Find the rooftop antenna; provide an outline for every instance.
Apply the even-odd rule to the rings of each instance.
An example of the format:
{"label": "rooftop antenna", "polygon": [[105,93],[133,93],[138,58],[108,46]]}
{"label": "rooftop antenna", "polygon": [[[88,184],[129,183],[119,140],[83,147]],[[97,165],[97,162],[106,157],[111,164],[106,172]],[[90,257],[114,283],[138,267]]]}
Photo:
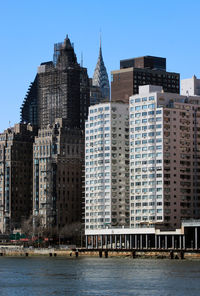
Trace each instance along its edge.
{"label": "rooftop antenna", "polygon": [[102,40],[102,36],[101,27],[100,29],[100,50],[101,48]]}
{"label": "rooftop antenna", "polygon": [[83,67],[83,52],[81,52],[81,67]]}

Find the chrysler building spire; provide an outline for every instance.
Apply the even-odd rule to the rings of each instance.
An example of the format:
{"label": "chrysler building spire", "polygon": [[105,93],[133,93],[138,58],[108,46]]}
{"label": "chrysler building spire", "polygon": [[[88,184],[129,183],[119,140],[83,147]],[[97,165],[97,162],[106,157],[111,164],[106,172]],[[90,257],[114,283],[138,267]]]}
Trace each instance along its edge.
{"label": "chrysler building spire", "polygon": [[94,73],[92,82],[94,86],[98,86],[100,88],[103,98],[108,99],[110,99],[110,88],[109,83],[108,76],[106,68],[104,64],[102,53],[101,36],[100,37],[100,44],[98,60],[96,66]]}

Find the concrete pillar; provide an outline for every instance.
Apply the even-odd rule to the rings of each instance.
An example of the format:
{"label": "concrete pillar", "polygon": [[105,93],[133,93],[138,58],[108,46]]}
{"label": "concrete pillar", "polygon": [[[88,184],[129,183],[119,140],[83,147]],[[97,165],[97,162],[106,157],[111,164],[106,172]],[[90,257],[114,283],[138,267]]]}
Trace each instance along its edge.
{"label": "concrete pillar", "polygon": [[105,247],[107,250],[107,235],[105,235]]}
{"label": "concrete pillar", "polygon": [[117,249],[117,235],[115,235],[115,249]]}
{"label": "concrete pillar", "polygon": [[172,235],[172,249],[174,249],[174,235]]}
{"label": "concrete pillar", "polygon": [[96,249],[98,249],[98,236],[96,234]]}
{"label": "concrete pillar", "polygon": [[185,235],[183,235],[183,249],[185,249]]}
{"label": "concrete pillar", "polygon": [[182,236],[180,234],[179,239],[179,248],[182,249]]}
{"label": "concrete pillar", "polygon": [[127,237],[125,233],[124,238],[125,241],[124,244],[125,249],[127,249]]}
{"label": "concrete pillar", "polygon": [[93,250],[94,246],[94,238],[95,237],[91,236],[91,247]]}
{"label": "concrete pillar", "polygon": [[158,245],[159,245],[158,247],[160,250],[161,246],[161,238],[159,234],[158,239]]}
{"label": "concrete pillar", "polygon": [[195,249],[199,248],[198,247],[198,240],[197,231],[197,227],[195,227]]}
{"label": "concrete pillar", "polygon": [[110,235],[110,247],[112,250],[112,235]]}
{"label": "concrete pillar", "polygon": [[102,250],[103,246],[103,238],[101,234],[100,239],[100,247]]}
{"label": "concrete pillar", "polygon": [[155,249],[157,249],[157,235],[155,233]]}
{"label": "concrete pillar", "polygon": [[129,248],[132,249],[132,234],[130,234],[129,241]]}
{"label": "concrete pillar", "polygon": [[120,249],[122,249],[122,235],[120,233]]}
{"label": "concrete pillar", "polygon": [[146,241],[146,250],[148,247],[148,235],[147,234],[145,235]]}
{"label": "concrete pillar", "polygon": [[88,236],[86,234],[86,250],[88,247]]}
{"label": "concrete pillar", "polygon": [[142,240],[142,233],[140,236],[140,249],[143,249]]}
{"label": "concrete pillar", "polygon": [[135,233],[135,249],[137,249],[137,235]]}
{"label": "concrete pillar", "polygon": [[167,235],[165,235],[165,249],[167,249]]}

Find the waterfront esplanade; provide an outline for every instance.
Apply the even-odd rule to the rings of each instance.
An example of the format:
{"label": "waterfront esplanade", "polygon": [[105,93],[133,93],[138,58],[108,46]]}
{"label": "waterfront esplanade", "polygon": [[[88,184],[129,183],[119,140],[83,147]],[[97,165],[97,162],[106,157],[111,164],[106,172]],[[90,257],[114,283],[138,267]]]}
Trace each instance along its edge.
{"label": "waterfront esplanade", "polygon": [[92,230],[85,230],[86,240],[86,248],[91,249],[152,249],[200,249],[200,220],[185,220],[187,221],[182,221],[181,228],[179,229],[168,231],[154,228],[150,227],[140,228],[109,228],[107,225],[104,229]]}

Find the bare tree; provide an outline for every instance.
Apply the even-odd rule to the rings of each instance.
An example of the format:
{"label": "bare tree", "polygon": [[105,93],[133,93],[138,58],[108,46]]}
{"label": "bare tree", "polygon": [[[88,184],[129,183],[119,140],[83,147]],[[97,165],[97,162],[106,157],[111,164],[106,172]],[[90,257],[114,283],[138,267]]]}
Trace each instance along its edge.
{"label": "bare tree", "polygon": [[82,230],[82,226],[81,222],[75,222],[68,225],[65,225],[60,231],[60,236],[66,239],[71,241],[71,242],[76,244],[80,244],[81,240]]}
{"label": "bare tree", "polygon": [[23,220],[21,228],[22,233],[26,235],[27,236],[32,236],[33,234],[33,216],[31,215],[28,219],[24,220]]}
{"label": "bare tree", "polygon": [[29,218],[23,221],[22,226],[21,228],[23,233],[28,236],[34,236],[35,234],[37,237],[39,233],[41,237],[42,236],[44,235],[45,229],[42,222],[42,215],[39,215],[35,216],[31,215]]}

